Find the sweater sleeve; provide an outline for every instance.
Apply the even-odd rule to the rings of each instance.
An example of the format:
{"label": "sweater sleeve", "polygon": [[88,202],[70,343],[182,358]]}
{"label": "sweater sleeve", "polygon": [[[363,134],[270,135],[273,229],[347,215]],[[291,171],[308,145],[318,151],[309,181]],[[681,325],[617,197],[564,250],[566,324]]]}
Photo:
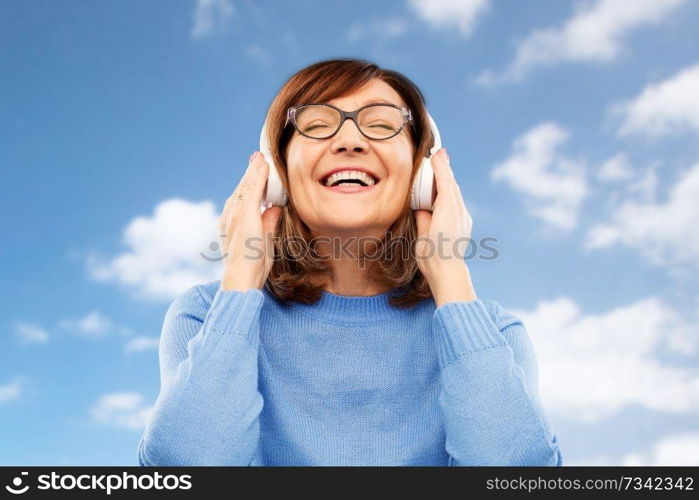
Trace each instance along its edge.
{"label": "sweater sleeve", "polygon": [[445,423],[446,445],[450,465],[563,466],[563,460],[557,437],[540,401],[538,393],[538,370],[534,349],[525,327],[520,319],[504,311],[498,303],[491,302],[495,318],[491,317],[483,301],[479,298],[469,301],[444,303],[433,314],[433,330],[440,369],[440,387],[439,403]]}
{"label": "sweater sleeve", "polygon": [[218,289],[209,307],[197,285],[185,291],[171,303],[164,318],[159,347],[161,387],[151,416],[138,445],[138,459],[141,466],[221,465],[251,465],[255,459],[260,435],[259,415],[264,404],[258,386],[259,317],[264,297],[262,291],[255,289],[244,291]]}

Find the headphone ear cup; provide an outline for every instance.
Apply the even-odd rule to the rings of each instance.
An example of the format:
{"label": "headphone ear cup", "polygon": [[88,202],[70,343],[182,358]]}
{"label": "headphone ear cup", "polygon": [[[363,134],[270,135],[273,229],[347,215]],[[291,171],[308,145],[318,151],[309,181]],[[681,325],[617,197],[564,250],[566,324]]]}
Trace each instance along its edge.
{"label": "headphone ear cup", "polygon": [[414,211],[419,209],[431,211],[436,197],[436,185],[434,177],[434,173],[431,162],[431,158],[424,158],[416,174],[411,191],[411,207]]}
{"label": "headphone ear cup", "polygon": [[274,205],[281,206],[287,205],[288,201],[288,195],[278,171],[271,152],[269,141],[267,134],[267,121],[268,117],[266,117],[261,130],[259,142],[260,145],[259,150],[262,154],[269,167],[269,174],[266,182],[262,199],[260,203],[260,210],[264,211],[266,207]]}
{"label": "headphone ear cup", "polygon": [[411,189],[410,198],[410,208],[413,210],[417,210],[419,206],[418,197],[420,180],[424,163],[424,159],[423,162],[416,173],[413,182]]}
{"label": "headphone ear cup", "polygon": [[281,178],[278,172],[275,164],[270,154],[266,151],[262,149],[262,153],[269,166],[269,172],[265,187],[261,204],[261,207],[269,205],[285,206],[288,202],[288,195]]}

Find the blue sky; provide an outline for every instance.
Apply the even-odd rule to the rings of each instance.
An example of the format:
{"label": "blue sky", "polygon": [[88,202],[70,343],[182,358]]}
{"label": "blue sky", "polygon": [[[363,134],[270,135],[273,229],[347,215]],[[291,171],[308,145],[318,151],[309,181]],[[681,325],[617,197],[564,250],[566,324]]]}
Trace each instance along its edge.
{"label": "blue sky", "polygon": [[697,283],[699,200],[699,4],[686,0],[611,0],[518,2],[498,0],[349,2],[217,0],[133,1],[5,1],[0,8],[0,214],[3,230],[1,286],[0,465],[135,465],[138,440],[159,390],[157,343],[165,310],[176,294],[191,285],[219,277],[221,269],[198,256],[216,239],[215,220],[255,149],[266,108],[285,80],[307,64],[331,57],[361,57],[406,74],[422,89],[474,221],[473,238],[497,237],[498,259],[469,261],[478,296],[496,301],[523,318],[538,354],[541,396],[556,429],[568,464],[699,464],[699,287]]}

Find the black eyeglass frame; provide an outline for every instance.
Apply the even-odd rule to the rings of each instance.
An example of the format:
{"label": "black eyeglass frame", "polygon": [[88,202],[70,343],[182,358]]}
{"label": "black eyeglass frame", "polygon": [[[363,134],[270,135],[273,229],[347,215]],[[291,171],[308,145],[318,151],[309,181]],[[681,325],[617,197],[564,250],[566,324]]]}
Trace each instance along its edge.
{"label": "black eyeglass frame", "polygon": [[[287,111],[285,127],[291,122],[296,130],[302,135],[309,138],[323,140],[335,136],[344,123],[348,118],[352,120],[362,135],[371,140],[385,140],[394,137],[400,133],[408,122],[413,127],[415,126],[411,111],[408,108],[389,103],[371,103],[361,107],[351,112],[345,111],[331,104],[311,103],[295,106],[290,106]],[[402,124],[394,134],[390,136],[379,138],[371,137],[364,133],[357,120],[358,114],[364,109],[373,106],[387,106],[395,108],[401,111],[403,119]],[[340,121],[336,130],[326,137],[313,137],[306,134],[301,131],[296,122],[296,115],[297,111],[306,106],[326,106],[338,111],[341,117]]]}

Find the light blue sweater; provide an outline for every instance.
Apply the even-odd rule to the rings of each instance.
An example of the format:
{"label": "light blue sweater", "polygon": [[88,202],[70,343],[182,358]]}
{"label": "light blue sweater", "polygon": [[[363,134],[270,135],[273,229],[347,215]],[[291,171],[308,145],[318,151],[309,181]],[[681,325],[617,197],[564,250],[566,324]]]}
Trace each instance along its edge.
{"label": "light blue sweater", "polygon": [[493,301],[481,299],[446,303],[436,309],[433,299],[426,299],[410,310],[398,310],[387,303],[393,291],[367,297],[345,296],[324,292],[319,303],[283,305],[266,290],[222,291],[219,280],[189,288],[172,302],[165,316],[159,347],[161,387],[153,413],[137,447],[140,466],[215,465],[563,465],[559,443],[538,397],[537,360],[524,324]]}

